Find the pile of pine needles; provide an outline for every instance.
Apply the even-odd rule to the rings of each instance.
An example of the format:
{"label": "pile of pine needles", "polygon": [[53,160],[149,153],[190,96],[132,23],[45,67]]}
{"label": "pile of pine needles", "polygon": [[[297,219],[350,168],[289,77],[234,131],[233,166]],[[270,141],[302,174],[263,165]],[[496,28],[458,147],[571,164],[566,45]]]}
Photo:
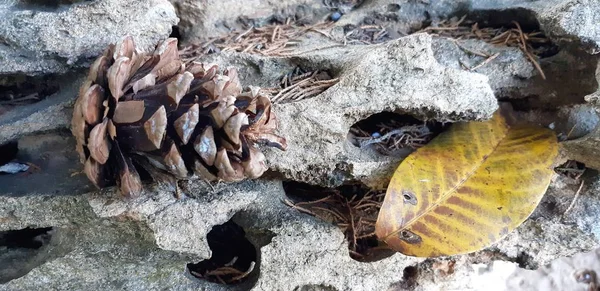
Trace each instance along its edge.
{"label": "pile of pine needles", "polygon": [[33,103],[37,102],[41,100],[38,93],[34,93],[20,96],[16,96],[12,94],[6,94],[6,96],[2,96],[0,99],[0,105],[15,106],[24,105]]}
{"label": "pile of pine needles", "polygon": [[211,38],[201,43],[188,46],[182,50],[181,54],[182,60],[189,61],[206,54],[231,51],[257,54],[267,56],[284,56],[293,53],[299,43],[298,39],[310,32],[316,32],[324,35],[329,36],[324,30],[332,27],[334,22],[322,22],[311,25],[300,25],[293,23],[289,17],[285,24],[274,24],[261,27],[251,27],[244,31],[234,31],[224,36]]}
{"label": "pile of pine needles", "polygon": [[285,103],[298,101],[316,96],[320,94],[330,87],[336,84],[340,80],[337,78],[333,78],[328,72],[318,70],[305,72],[297,66],[293,71],[287,74],[281,79],[279,88],[273,88],[267,91],[273,95],[271,99],[273,103]]}
{"label": "pile of pine needles", "polygon": [[397,120],[390,119],[377,124],[378,131],[370,132],[356,125],[349,130],[353,138],[353,143],[360,148],[366,148],[372,146],[380,153],[384,155],[393,155],[402,149],[408,148],[413,150],[423,146],[429,142],[437,133],[432,131],[426,123],[418,124],[407,124]]}
{"label": "pile of pine needles", "polygon": [[[538,61],[536,56],[541,55],[546,49],[544,46],[552,43],[541,31],[528,32],[524,32],[518,22],[512,20],[513,28],[499,27],[500,28],[490,27],[480,28],[478,23],[472,23],[465,21],[466,15],[459,19],[455,18],[439,22],[436,26],[430,26],[416,32],[425,32],[458,40],[465,39],[479,39],[491,44],[497,45],[501,45],[520,48],[525,55],[538,71],[543,79],[547,79]],[[494,58],[498,56],[484,54],[483,56],[489,58]],[[478,53],[470,51],[470,53]]]}
{"label": "pile of pine needles", "polygon": [[574,160],[569,160],[564,164],[560,166],[555,168],[555,172],[562,175],[567,177],[576,181],[580,179],[582,177],[586,170],[586,166],[582,163]]}
{"label": "pile of pine needles", "polygon": [[381,25],[370,24],[372,25],[362,25],[360,26],[348,25],[344,27],[345,35],[344,44],[366,44],[366,45],[382,43],[390,40],[389,34],[387,28]]}
{"label": "pile of pine needles", "polygon": [[247,271],[243,271],[239,270],[233,266],[237,257],[231,262],[212,270],[207,270],[203,273],[195,271],[190,271],[191,274],[198,278],[206,280],[210,282],[219,283],[226,285],[236,284],[241,282],[244,279],[248,277],[250,273],[254,270],[255,262],[251,262],[250,266]]}
{"label": "pile of pine needles", "polygon": [[[375,225],[379,211],[385,195],[385,191],[378,191],[367,189],[361,185],[348,185],[333,189],[329,188],[318,190],[318,194],[325,197],[316,200],[299,202],[294,202],[288,199],[284,200],[285,204],[299,211],[322,219],[338,226],[343,232],[349,243],[349,252],[351,257],[358,261],[362,261],[382,250],[388,249],[379,245],[375,233]],[[294,196],[303,197],[314,197],[315,193],[315,188],[299,185],[294,185]]]}

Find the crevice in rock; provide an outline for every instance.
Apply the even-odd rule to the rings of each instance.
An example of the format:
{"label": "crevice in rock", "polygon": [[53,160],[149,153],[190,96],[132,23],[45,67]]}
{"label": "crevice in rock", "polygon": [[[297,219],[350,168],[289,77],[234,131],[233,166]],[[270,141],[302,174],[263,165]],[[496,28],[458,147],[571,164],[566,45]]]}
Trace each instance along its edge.
{"label": "crevice in rock", "polygon": [[173,25],[175,26],[172,26],[171,34],[168,36],[171,38],[175,38],[179,40],[177,41],[181,41],[182,40],[182,36],[178,25]]}
{"label": "crevice in rock", "polygon": [[0,245],[9,249],[21,248],[34,249],[39,249],[44,245],[48,243],[52,236],[53,229],[52,227],[40,228],[28,228],[23,229],[19,230],[12,230],[0,232]]}
{"label": "crevice in rock", "polygon": [[237,290],[248,290],[256,283],[259,273],[259,268],[260,263],[257,249],[246,237],[246,231],[240,226],[231,220],[223,224],[215,226],[212,229],[207,235],[208,244],[212,252],[211,258],[197,263],[188,263],[187,268],[191,275],[197,278],[211,282],[228,285],[235,285]]}
{"label": "crevice in rock", "polygon": [[269,25],[282,25],[288,23],[293,23],[299,25],[307,25],[315,23],[319,19],[325,16],[328,10],[324,7],[317,7],[313,5],[301,4],[297,5],[292,5],[274,12],[266,17],[254,17],[242,16],[238,17],[236,24],[238,25],[243,29],[248,29],[252,27],[258,28]]}
{"label": "crevice in rock", "polygon": [[297,291],[338,291],[338,289],[332,286],[328,285],[320,284],[319,285],[313,284],[309,284],[311,285],[306,285],[297,287],[292,290]]}
{"label": "crevice in rock", "polygon": [[520,252],[516,258],[512,261],[518,264],[520,268],[532,270],[537,268],[538,264],[533,261],[533,257],[525,252]]}
{"label": "crevice in rock", "polygon": [[51,241],[56,231],[53,227],[33,228],[28,228],[17,230],[0,231],[0,284],[6,283],[12,280],[23,276],[37,266],[43,263],[48,256],[47,252],[44,249]]}
{"label": "crevice in rock", "polygon": [[0,166],[1,166],[11,161],[16,158],[18,151],[18,141],[11,141],[4,144],[0,145]]}
{"label": "crevice in rock", "polygon": [[403,270],[402,277],[401,281],[399,281],[393,284],[390,287],[391,290],[403,291],[406,290],[414,290],[418,286],[420,271],[431,267],[431,263],[427,259],[426,261],[405,267]]}
{"label": "crevice in rock", "polygon": [[287,199],[286,204],[299,211],[313,216],[338,226],[348,240],[349,256],[360,262],[373,262],[391,256],[394,252],[384,247],[378,240],[374,232],[379,209],[385,195],[385,191],[373,190],[360,183],[347,184],[334,188],[327,188],[294,181],[284,181],[283,186]]}
{"label": "crevice in rock", "polygon": [[[0,196],[5,195],[16,197],[31,195],[47,194],[64,195],[75,195],[87,192],[95,188],[88,180],[83,171],[83,166],[79,166],[79,158],[75,150],[75,142],[71,134],[68,130],[40,133],[22,137],[12,142],[12,147],[17,146],[18,152],[9,156],[14,163],[22,164],[29,166],[25,171],[4,175],[0,174]],[[4,155],[3,150],[0,155]]]}
{"label": "crevice in rock", "polygon": [[402,287],[409,289],[411,289],[415,287],[416,286],[419,274],[419,269],[415,266],[408,266],[404,268],[402,278]]}
{"label": "crevice in rock", "polygon": [[347,136],[348,141],[356,147],[367,150],[373,150],[382,155],[397,157],[405,157],[416,149],[426,144],[440,133],[448,128],[450,124],[443,124],[439,122],[431,121],[423,121],[408,115],[389,112],[381,112],[370,116],[357,122],[351,126],[350,130]]}
{"label": "crevice in rock", "polygon": [[304,68],[300,66],[296,66],[293,70],[282,76],[276,87],[270,90],[273,96],[271,99],[273,103],[289,103],[309,99],[315,97],[324,92],[339,81],[335,73],[331,70],[312,68]]}
{"label": "crevice in rock", "polygon": [[433,281],[442,282],[445,280],[456,280],[452,277],[459,275],[454,271],[458,269],[472,268],[471,265],[476,264],[482,264],[489,265],[496,261],[502,261],[516,263],[521,267],[531,269],[536,264],[533,260],[533,258],[524,252],[519,253],[518,257],[510,257],[494,248],[489,248],[472,253],[458,256],[446,257],[428,258],[416,264],[406,267],[403,271],[402,280],[393,285],[394,290],[414,290],[419,286],[419,282],[429,282]]}
{"label": "crevice in rock", "polygon": [[578,139],[588,135],[594,131],[600,123],[600,117],[594,108],[588,105],[579,105],[563,106],[549,110],[537,109],[533,106],[523,104],[522,99],[503,99],[503,102],[509,103],[514,110],[514,115],[516,120],[523,121],[551,129],[555,132],[559,141],[565,141]]}
{"label": "crevice in rock", "polygon": [[82,3],[95,1],[97,0],[20,0],[16,6],[17,9],[28,10],[40,11],[53,12],[58,12],[62,10],[66,10],[69,6]]}
{"label": "crevice in rock", "polygon": [[583,175],[590,176],[594,176],[598,174],[598,171],[591,169],[587,168],[585,164],[581,162],[573,160],[569,160],[558,167],[554,168],[554,171],[559,174],[572,180],[578,180],[585,176]]}
{"label": "crevice in rock", "polygon": [[24,106],[39,102],[56,93],[61,89],[58,81],[62,75],[54,74],[49,75],[39,76],[31,77],[33,76],[20,75],[0,76],[0,115],[1,115],[20,106]]}
{"label": "crevice in rock", "polygon": [[541,58],[546,58],[557,54],[561,49],[549,39],[546,36],[541,29],[540,24],[532,10],[521,8],[512,8],[514,9],[492,10],[458,11],[451,17],[466,17],[462,25],[471,27],[476,23],[479,29],[488,28],[500,29],[504,32],[516,28],[515,22],[518,23],[521,29],[524,34],[533,34],[531,37],[537,41],[530,41],[534,54]]}
{"label": "crevice in rock", "polygon": [[[552,110],[561,106],[585,103],[583,97],[597,91],[598,85],[594,75],[598,62],[598,57],[590,55],[567,43],[560,43],[560,46],[544,33],[533,11],[522,8],[500,10],[479,10],[471,11],[463,9],[455,12],[446,19],[431,23],[427,21],[419,28],[410,33],[426,32],[437,36],[463,40],[468,39],[476,39],[497,46],[506,46],[518,48],[522,53],[522,57],[527,59],[537,71],[537,75],[533,77],[522,77],[513,74],[513,83],[497,88],[499,101],[513,100],[515,107],[525,110],[539,109],[544,110]],[[492,54],[482,60],[478,66],[484,64],[486,60],[497,62],[491,58]],[[507,58],[507,52],[500,52],[496,56]],[[490,82],[494,83],[494,72],[489,72]],[[463,68],[472,69],[461,63]],[[510,74],[509,70],[502,74]],[[466,53],[473,55],[472,51]]]}

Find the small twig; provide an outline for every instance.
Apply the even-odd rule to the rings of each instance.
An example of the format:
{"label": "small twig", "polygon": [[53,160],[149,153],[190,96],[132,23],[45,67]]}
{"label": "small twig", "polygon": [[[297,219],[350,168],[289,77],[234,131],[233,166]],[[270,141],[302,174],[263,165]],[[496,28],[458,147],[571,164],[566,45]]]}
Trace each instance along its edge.
{"label": "small twig", "polygon": [[278,56],[283,56],[287,57],[303,55],[304,54],[317,51],[332,48],[345,46],[342,44],[332,44],[334,45],[321,46],[323,47],[318,47],[311,49],[299,52],[289,53],[281,54],[276,55]]}
{"label": "small twig", "polygon": [[284,204],[306,214],[312,215],[313,216],[317,216],[315,213],[307,209],[297,206],[289,200],[285,199],[284,201],[283,199]]}
{"label": "small twig", "polygon": [[485,58],[489,58],[490,56],[491,55],[480,52],[477,52],[469,49],[465,47],[460,44],[459,44],[458,40],[454,39],[453,41],[457,47],[458,47],[464,51],[470,54],[483,57]]}
{"label": "small twig", "polygon": [[584,181],[582,181],[579,188],[575,194],[575,195],[571,203],[567,209],[563,214],[563,217],[565,217],[568,212],[574,207],[575,203],[577,200],[584,185]]}
{"label": "small twig", "polygon": [[500,53],[497,53],[489,57],[479,64],[472,68],[470,68],[470,71],[474,71],[484,66],[489,63],[500,55]]}
{"label": "small twig", "polygon": [[246,271],[239,275],[232,278],[231,281],[237,281],[242,279],[248,276],[253,270],[255,266],[255,262],[253,260],[250,264],[249,268]]}
{"label": "small twig", "polygon": [[409,126],[402,128],[393,130],[389,132],[378,138],[372,138],[372,139],[361,142],[361,143],[360,147],[363,148],[371,144],[378,143],[388,139],[392,136],[397,135],[401,135],[411,130],[413,130],[416,128],[413,126]]}

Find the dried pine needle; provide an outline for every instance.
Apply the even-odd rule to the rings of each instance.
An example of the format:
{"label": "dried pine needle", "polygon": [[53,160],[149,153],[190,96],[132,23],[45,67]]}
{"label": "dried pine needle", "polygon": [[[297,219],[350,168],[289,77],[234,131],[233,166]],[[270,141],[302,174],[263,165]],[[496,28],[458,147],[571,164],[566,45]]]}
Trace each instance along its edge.
{"label": "dried pine needle", "polygon": [[312,25],[296,25],[289,20],[284,24],[275,24],[262,27],[251,27],[245,31],[239,32],[235,31],[227,35],[209,39],[201,43],[191,45],[183,49],[181,53],[182,58],[186,61],[190,61],[202,55],[217,52],[235,51],[270,56],[278,56],[285,53],[290,53],[293,48],[299,43],[298,39],[310,32],[316,32],[328,36],[330,35],[323,30],[333,27],[333,22],[323,22]]}
{"label": "dried pine needle", "polygon": [[[466,52],[472,54],[488,58],[488,60],[480,65],[484,65],[490,62],[490,56],[484,53],[474,52],[458,44],[456,40],[467,39],[479,39],[494,45],[502,45],[516,47],[520,48],[523,53],[538,71],[543,79],[547,79],[536,57],[540,52],[535,50],[533,45],[541,45],[550,43],[550,40],[543,36],[540,31],[525,33],[518,22],[514,21],[512,22],[515,27],[510,29],[504,28],[480,28],[477,22],[469,26],[465,20],[465,16],[459,20],[446,20],[442,21],[436,26],[430,26],[416,32],[425,32],[454,39],[457,45]],[[470,70],[482,67],[478,65]]]}
{"label": "dried pine needle", "polygon": [[242,271],[233,267],[232,266],[238,258],[236,256],[232,261],[220,267],[213,270],[207,271],[203,273],[195,271],[190,271],[191,274],[199,278],[205,279],[209,281],[217,281],[224,285],[229,284],[233,284],[237,283],[248,276],[255,268],[255,263],[253,260],[246,271]]}
{"label": "dried pine needle", "polygon": [[361,148],[365,148],[372,146],[381,153],[387,155],[393,155],[393,153],[403,148],[408,148],[415,149],[424,145],[432,139],[435,134],[425,123],[417,125],[408,125],[399,123],[393,120],[391,120],[385,123],[381,123],[376,126],[380,129],[375,133],[370,133],[358,127],[351,127],[350,132],[353,136],[355,144],[356,145]]}
{"label": "dried pine needle", "polygon": [[274,88],[269,91],[275,96],[271,98],[273,103],[282,103],[298,101],[316,96],[320,94],[330,87],[336,84],[340,80],[337,78],[332,78],[327,72],[321,71],[314,71],[306,73],[302,73],[298,68],[294,72],[285,75],[280,82],[281,89]]}
{"label": "dried pine needle", "polygon": [[[286,199],[283,203],[301,212],[309,214],[337,225],[345,235],[349,243],[349,251],[352,257],[359,260],[370,254],[374,247],[369,245],[369,240],[376,240],[375,231],[375,222],[384,197],[385,191],[379,191],[369,190],[361,195],[354,195],[349,199],[349,193],[342,193],[343,190],[335,189],[328,189],[323,192],[325,197],[311,201],[306,201],[294,203]],[[311,191],[303,189],[297,191]]]}

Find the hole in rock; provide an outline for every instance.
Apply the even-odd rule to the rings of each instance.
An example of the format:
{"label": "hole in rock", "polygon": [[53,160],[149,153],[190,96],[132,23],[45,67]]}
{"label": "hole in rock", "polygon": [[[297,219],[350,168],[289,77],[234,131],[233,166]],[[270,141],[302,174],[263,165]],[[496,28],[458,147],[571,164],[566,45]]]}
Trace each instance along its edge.
{"label": "hole in rock", "polygon": [[27,228],[19,230],[0,231],[0,284],[6,283],[14,279],[24,276],[34,268],[47,260],[50,254],[44,247],[50,243],[56,231],[53,227],[46,227],[44,228]]}
{"label": "hole in rock", "polygon": [[365,119],[358,121],[351,127],[347,137],[350,142],[355,146],[363,149],[374,148],[379,154],[398,157],[406,156],[416,149],[424,145],[447,128],[450,124],[444,124],[437,122],[425,122],[408,115],[404,115],[390,112],[383,112],[372,115]]}
{"label": "hole in rock", "polygon": [[591,178],[598,174],[598,171],[593,169],[587,168],[585,164],[581,162],[573,160],[568,160],[568,161],[554,169],[556,173],[557,173],[574,181],[579,181],[582,179]]}
{"label": "hole in rock", "polygon": [[520,252],[518,256],[515,258],[514,262],[518,264],[520,268],[529,269],[527,270],[532,270],[536,269],[538,264],[534,262],[533,257],[530,255],[524,252]]}
{"label": "hole in rock", "polygon": [[385,195],[385,191],[378,191],[370,189],[362,184],[353,184],[345,185],[335,188],[326,188],[293,181],[284,181],[283,185],[287,198],[286,204],[299,211],[314,216],[338,226],[348,241],[349,254],[353,259],[363,262],[370,262],[379,260],[390,256],[394,253],[380,244],[375,234],[375,225],[381,204]]}
{"label": "hole in rock", "polygon": [[[376,44],[386,42],[400,37],[406,35],[403,28],[398,26],[398,24],[403,22],[399,15],[394,11],[389,11],[386,13],[374,13],[365,17],[359,24],[346,24],[343,28],[346,41],[352,44]],[[387,8],[394,10],[393,6]]]}
{"label": "hole in rock", "polygon": [[38,77],[34,77],[21,75],[16,75],[0,77],[0,115],[9,111],[16,107],[31,104],[38,102],[59,91],[59,87],[58,82],[59,76],[55,74],[52,74]]}
{"label": "hole in rock", "polygon": [[419,274],[419,268],[416,266],[409,266],[404,268],[402,277],[402,281],[400,284],[402,288],[407,288],[405,289],[410,290],[416,287]]}
{"label": "hole in rock", "polygon": [[18,142],[16,141],[10,141],[10,142],[0,145],[0,166],[1,166],[11,161],[16,158],[18,151]]}
{"label": "hole in rock", "polygon": [[331,70],[308,69],[302,68],[298,66],[284,75],[279,81],[277,85],[269,90],[273,97],[271,99],[273,103],[286,103],[295,102],[307,99],[312,98],[322,93],[332,86],[336,84],[339,80]]}
{"label": "hole in rock", "polygon": [[500,102],[504,102],[509,103],[515,111],[526,112],[530,112],[530,111],[538,109],[541,104],[541,97],[537,95],[530,95],[528,96],[524,96],[520,98],[504,97],[499,97],[498,100]]}
{"label": "hole in rock", "polygon": [[209,281],[215,283],[240,286],[240,288],[250,288],[258,278],[258,268],[257,249],[246,237],[244,229],[231,220],[223,224],[215,226],[212,229],[207,235],[208,244],[212,252],[211,258],[197,263],[189,263],[187,267],[191,275],[197,278]]}
{"label": "hole in rock", "polygon": [[524,52],[540,58],[546,58],[557,54],[561,50],[544,33],[541,29],[539,23],[532,11],[525,9],[518,9],[493,10],[459,11],[453,16],[435,23],[424,22],[422,26],[413,32],[425,32],[439,36],[457,39],[479,39],[492,44],[497,45],[520,47]]}
{"label": "hole in rock", "polygon": [[42,133],[22,137],[7,144],[4,148],[0,148],[0,160],[11,162],[3,167],[2,172],[6,174],[0,174],[0,195],[20,196],[44,194],[63,195],[75,195],[88,192],[94,189],[84,173],[83,168],[79,161],[79,157],[75,150],[75,141],[71,133],[67,130]]}
{"label": "hole in rock", "polygon": [[68,8],[68,6],[76,4],[92,2],[97,0],[18,0],[16,6],[18,9],[27,10],[32,10],[54,12],[52,11],[64,10]]}
{"label": "hole in rock", "polygon": [[180,26],[175,25],[173,27],[172,25],[172,30],[170,35],[168,36],[174,38],[181,40],[181,33],[179,27]]}
{"label": "hole in rock", "polygon": [[0,232],[0,246],[6,247],[10,249],[19,248],[38,249],[47,244],[50,240],[52,236],[53,231],[53,227],[48,227],[44,228],[27,228],[19,230],[15,230],[3,231]]}

